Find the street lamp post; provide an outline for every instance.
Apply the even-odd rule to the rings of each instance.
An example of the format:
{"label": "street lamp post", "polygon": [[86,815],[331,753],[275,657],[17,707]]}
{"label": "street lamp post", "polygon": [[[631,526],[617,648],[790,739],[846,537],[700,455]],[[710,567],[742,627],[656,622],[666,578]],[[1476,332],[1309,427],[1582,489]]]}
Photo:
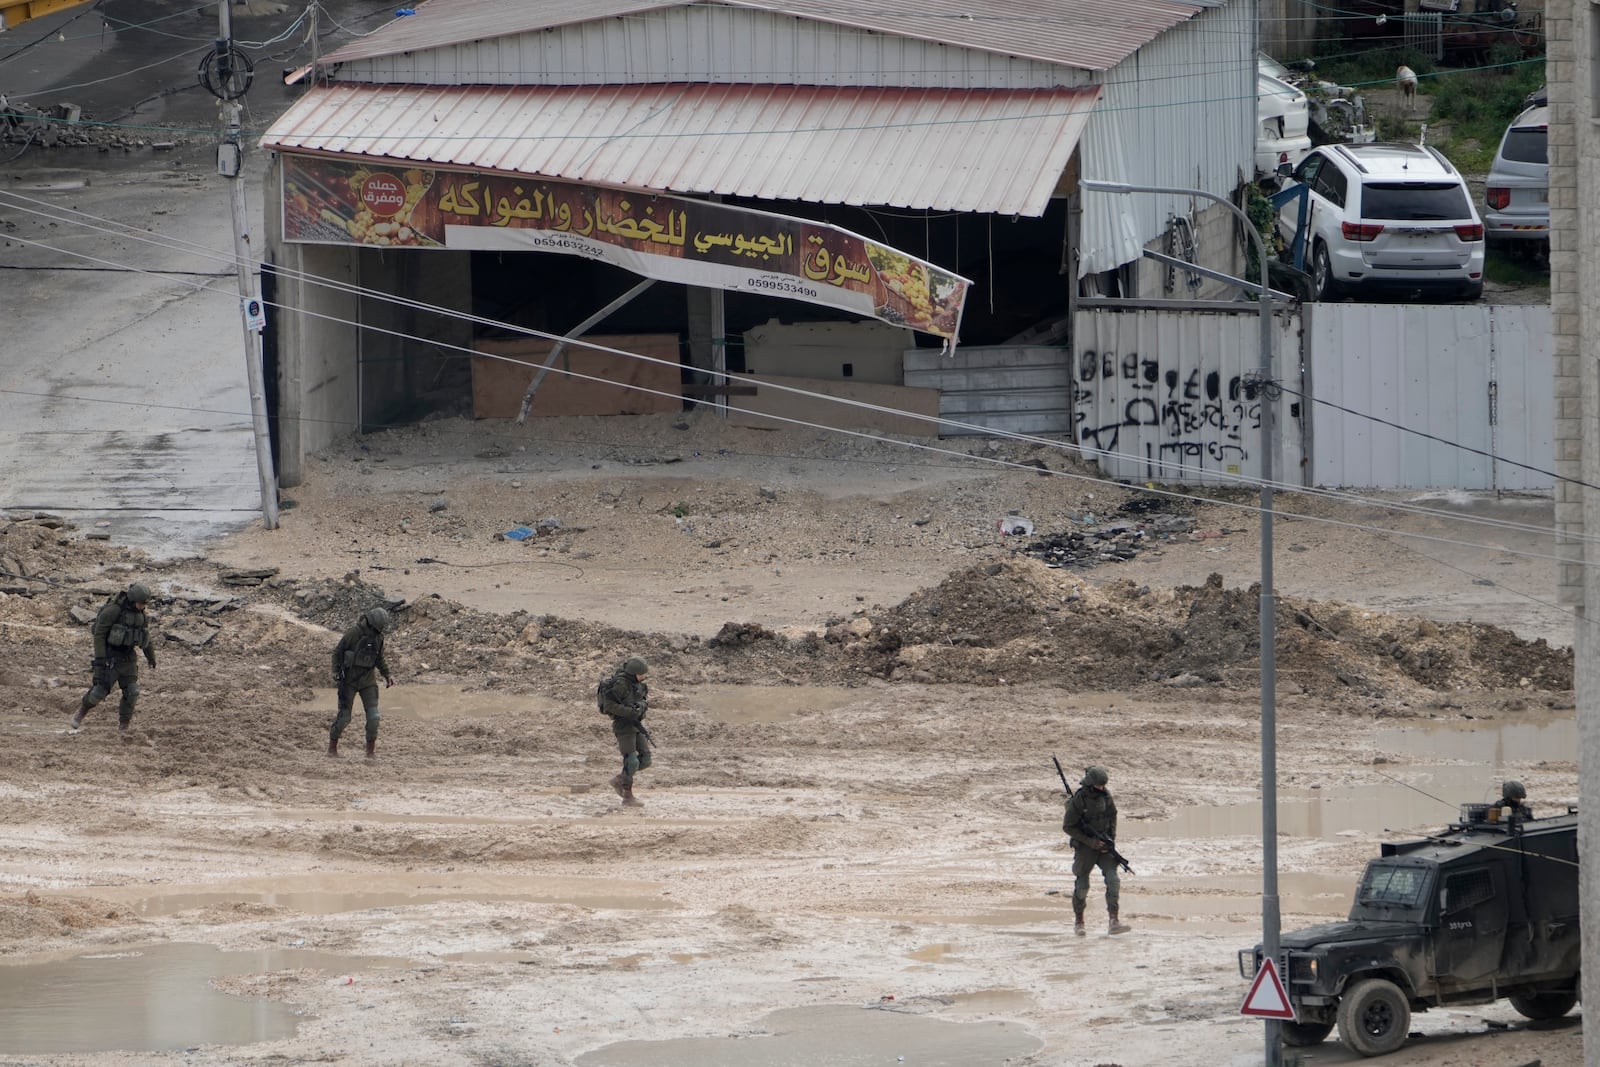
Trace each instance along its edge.
{"label": "street lamp post", "polygon": [[[1228,198],[1201,189],[1142,185],[1082,179],[1082,190],[1125,195],[1137,193],[1201,197],[1226,207],[1241,221],[1258,254],[1259,276],[1254,286],[1258,299],[1260,367],[1255,385],[1261,406],[1260,427],[1261,464],[1260,471],[1261,550],[1260,569],[1260,675],[1263,888],[1262,896],[1264,957],[1276,962],[1279,957],[1281,924],[1277,874],[1276,747],[1275,697],[1275,601],[1273,591],[1273,545],[1272,536],[1274,457],[1271,356],[1272,312],[1265,239],[1246,213]],[[1280,1067],[1282,1061],[1279,1020],[1266,1019],[1266,1067]]]}

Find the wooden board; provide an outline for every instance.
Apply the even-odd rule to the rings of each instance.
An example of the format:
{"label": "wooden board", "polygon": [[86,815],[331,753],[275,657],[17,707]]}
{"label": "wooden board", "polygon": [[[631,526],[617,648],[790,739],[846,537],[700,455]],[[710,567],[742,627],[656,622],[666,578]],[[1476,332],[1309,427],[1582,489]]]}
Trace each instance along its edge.
{"label": "wooden board", "polygon": [[[573,342],[544,377],[529,416],[613,415],[668,413],[682,411],[679,341],[677,334],[589,336],[585,342],[666,361],[666,365],[626,357]],[[549,354],[555,342],[542,339],[478,339],[473,348],[485,354],[472,359],[472,383],[474,415],[479,418],[516,418],[529,383]]]}

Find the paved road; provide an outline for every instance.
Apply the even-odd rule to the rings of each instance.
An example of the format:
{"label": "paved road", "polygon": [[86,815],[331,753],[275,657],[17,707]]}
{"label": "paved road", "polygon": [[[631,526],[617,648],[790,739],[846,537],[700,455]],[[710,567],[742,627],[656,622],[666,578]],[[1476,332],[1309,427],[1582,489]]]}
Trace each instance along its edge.
{"label": "paved road", "polygon": [[[0,90],[41,108],[70,101],[104,131],[147,142],[178,141],[175,150],[31,147],[0,170],[0,511],[51,511],[83,524],[106,523],[113,540],[166,555],[191,554],[217,534],[260,518],[261,499],[251,423],[227,181],[215,173],[212,148],[201,131],[217,129],[216,103],[195,85],[196,54],[215,36],[216,18],[161,0],[126,0],[109,8],[119,20],[149,23],[147,31],[106,32],[97,16],[74,19],[76,12],[28,23],[1,37]],[[276,72],[304,60],[292,50],[255,55],[261,75],[247,98],[246,126],[257,131],[291,99]],[[251,15],[239,7],[234,30],[239,40],[265,40],[287,27],[295,12]],[[261,234],[263,153],[251,151],[245,180],[251,234]],[[334,5],[334,16],[347,27],[371,29],[352,5]],[[149,231],[146,241],[110,232],[107,219]],[[17,151],[0,145],[0,160]]]}

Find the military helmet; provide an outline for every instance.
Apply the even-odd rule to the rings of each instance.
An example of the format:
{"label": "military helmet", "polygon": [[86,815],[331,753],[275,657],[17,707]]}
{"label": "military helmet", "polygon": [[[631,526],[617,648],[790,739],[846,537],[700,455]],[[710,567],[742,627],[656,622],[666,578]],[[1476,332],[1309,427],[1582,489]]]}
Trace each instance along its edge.
{"label": "military helmet", "polygon": [[635,656],[626,660],[623,664],[621,668],[623,672],[636,677],[646,674],[648,670],[648,664],[642,658]]}
{"label": "military helmet", "polygon": [[131,603],[147,603],[151,597],[150,591],[147,586],[141,583],[132,583],[126,591],[126,600]]}
{"label": "military helmet", "polygon": [[1527,798],[1527,791],[1523,783],[1518,780],[1506,780],[1503,785],[1503,798],[1521,800]]}
{"label": "military helmet", "polygon": [[391,614],[385,608],[376,607],[366,611],[363,617],[368,624],[381,633],[387,632],[392,624]]}
{"label": "military helmet", "polygon": [[1086,768],[1081,784],[1087,786],[1104,787],[1109,782],[1109,775],[1105,768],[1098,766],[1091,766]]}

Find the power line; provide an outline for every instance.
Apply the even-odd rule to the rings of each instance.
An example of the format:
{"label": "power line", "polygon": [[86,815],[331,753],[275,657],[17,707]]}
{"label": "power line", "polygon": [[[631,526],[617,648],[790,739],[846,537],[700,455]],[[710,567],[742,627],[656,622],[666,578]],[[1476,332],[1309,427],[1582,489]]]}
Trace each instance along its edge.
{"label": "power line", "polygon": [[[991,437],[999,437],[1076,454],[1081,458],[1092,458],[1091,453],[1120,455],[1099,450],[1086,450],[1080,446],[1037,436],[994,429],[831,396],[793,387],[766,383],[771,389],[886,414],[917,419],[950,427],[975,431]],[[506,323],[480,316],[476,316],[351,284],[334,282],[302,272],[277,270],[284,277],[296,277],[305,282],[349,294],[363,296],[400,306],[493,327],[526,336],[555,341],[562,340],[561,336]],[[385,329],[359,323],[333,315],[316,313],[280,304],[272,304],[284,312],[308,316],[391,336],[403,340],[417,341],[436,349],[458,352],[470,358],[489,358],[525,365],[522,361],[444,342],[422,338],[401,331]],[[1335,499],[1391,511],[1426,514],[1435,517],[1440,514],[1435,510],[1397,502],[1379,500],[1352,493],[1275,482],[1274,487],[1288,493]],[[1502,520],[1476,517],[1452,516],[1453,521],[1511,532],[1549,534],[1555,532],[1546,527],[1506,522]],[[591,348],[630,359],[680,369],[681,364],[659,358],[598,345],[586,344]],[[804,421],[772,416],[775,420],[790,422],[803,427],[870,437],[876,440],[895,440],[890,438],[881,438]],[[679,393],[629,386],[637,391],[690,402],[697,405],[710,405],[715,403],[692,398],[684,398]],[[221,255],[187,242],[148,241],[161,246],[200,251],[220,259]],[[1192,494],[1145,487],[1141,491],[1188,500],[1205,499]],[[1259,487],[1261,482],[1241,475],[1220,475],[1240,487]],[[568,370],[557,370],[571,377],[615,386],[613,381]],[[1069,472],[1051,472],[1058,475],[1104,485],[1102,476],[1076,475]],[[1565,558],[1524,552],[1519,550],[1501,549],[1518,555],[1555,560],[1559,562],[1574,562]],[[137,235],[149,231],[112,231],[79,223],[89,229],[98,229],[102,232],[113,232],[136,239],[143,239]],[[1362,524],[1340,522],[1312,517],[1312,521],[1327,521],[1360,529],[1370,528]],[[1444,543],[1482,548],[1486,546],[1446,539],[1438,539]],[[40,247],[54,248],[41,242],[12,237],[17,240]],[[325,421],[340,425],[349,425],[348,420],[305,420],[310,421]],[[90,259],[96,258],[60,249],[52,249]],[[1165,464],[1181,471],[1185,468],[1180,464]],[[126,267],[130,271],[144,273],[140,268]],[[75,210],[72,214],[95,218]],[[209,287],[193,285],[198,291]],[[965,456],[965,453],[948,452],[948,454]],[[0,196],[17,196],[10,193],[0,193]],[[1573,541],[1586,541],[1590,538],[1578,538]],[[731,375],[723,374],[722,378],[731,379]],[[1252,505],[1245,510],[1257,511]],[[1225,506],[1239,506],[1230,503]],[[85,400],[93,398],[75,398]]]}

